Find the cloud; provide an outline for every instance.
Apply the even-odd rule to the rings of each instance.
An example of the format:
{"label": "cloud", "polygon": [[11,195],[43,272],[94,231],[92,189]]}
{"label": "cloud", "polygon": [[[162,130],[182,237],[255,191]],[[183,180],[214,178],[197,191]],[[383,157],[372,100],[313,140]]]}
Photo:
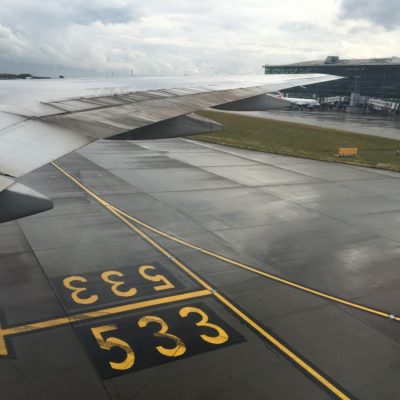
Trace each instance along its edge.
{"label": "cloud", "polygon": [[38,0],[20,0],[17,5],[9,0],[2,0],[0,7],[2,13],[0,19],[11,24],[22,23],[28,27],[35,26],[39,23],[42,29],[46,29],[46,25],[51,25],[58,24],[62,26],[67,25],[72,23],[86,25],[96,22],[100,22],[107,24],[127,23],[140,17],[137,10],[125,3],[115,1],[95,0],[88,1],[68,0],[56,0],[52,1],[46,0],[42,1]]}
{"label": "cloud", "polygon": [[354,19],[363,19],[371,21],[376,24],[389,29],[393,29],[400,26],[400,4],[398,0],[343,0],[341,6],[341,15],[343,18]]}
{"label": "cloud", "polygon": [[131,21],[135,18],[131,10],[124,7],[104,7],[96,8],[92,5],[79,9],[79,13],[74,13],[72,21],[76,23],[85,25],[90,24],[94,22],[101,22],[105,24],[116,24],[127,23]]}
{"label": "cloud", "polygon": [[3,57],[7,54],[11,55],[18,55],[23,53],[27,49],[27,45],[25,41],[17,37],[10,28],[0,25],[0,53]]}
{"label": "cloud", "polygon": [[349,16],[348,5],[357,0],[301,0],[218,0],[191,1],[187,0],[90,0],[0,0],[0,72],[33,72],[48,75],[128,75],[132,68],[137,75],[164,75],[238,73],[262,73],[262,65],[267,64],[296,62],[312,59],[322,59],[331,54],[337,54],[343,57],[378,57],[397,54],[400,36],[397,28],[387,31],[367,20]]}
{"label": "cloud", "polygon": [[296,22],[292,21],[293,22],[286,22],[280,25],[279,28],[283,31],[292,32],[303,33],[311,31],[316,31],[314,30],[319,28],[318,27],[312,24],[300,22]]}

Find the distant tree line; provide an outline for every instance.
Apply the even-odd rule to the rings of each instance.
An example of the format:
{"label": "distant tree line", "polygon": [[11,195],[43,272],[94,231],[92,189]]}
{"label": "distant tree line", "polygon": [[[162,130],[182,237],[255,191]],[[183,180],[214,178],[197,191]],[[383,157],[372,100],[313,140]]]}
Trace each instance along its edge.
{"label": "distant tree line", "polygon": [[0,79],[4,80],[19,79],[50,79],[50,77],[44,77],[34,76],[30,74],[14,74],[0,73]]}

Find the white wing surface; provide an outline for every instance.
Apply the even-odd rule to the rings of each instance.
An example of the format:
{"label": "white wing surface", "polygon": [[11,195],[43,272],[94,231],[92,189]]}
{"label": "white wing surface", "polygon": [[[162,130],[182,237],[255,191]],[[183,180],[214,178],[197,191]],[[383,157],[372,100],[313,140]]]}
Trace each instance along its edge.
{"label": "white wing surface", "polygon": [[[0,222],[39,212],[51,207],[51,201],[31,190],[14,183],[15,179],[95,140],[114,137],[131,139],[168,137],[218,129],[212,121],[200,119],[190,114],[196,111],[211,107],[236,110],[264,109],[277,106],[277,100],[265,97],[265,93],[337,79],[335,76],[314,74],[310,75],[277,75],[249,77],[224,77],[97,79],[20,80],[0,81]],[[25,201],[19,208],[15,206],[17,197],[20,201],[22,195]]]}

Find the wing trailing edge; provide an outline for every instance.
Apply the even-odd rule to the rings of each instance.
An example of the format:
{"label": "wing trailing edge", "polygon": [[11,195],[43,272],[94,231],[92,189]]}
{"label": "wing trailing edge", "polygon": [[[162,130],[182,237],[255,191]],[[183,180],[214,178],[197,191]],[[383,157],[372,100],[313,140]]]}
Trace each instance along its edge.
{"label": "wing trailing edge", "polygon": [[192,79],[188,82],[173,80],[165,86],[158,78],[120,80],[63,80],[11,82],[0,82],[0,105],[0,223],[52,209],[53,205],[50,199],[18,183],[16,179],[56,159],[98,139],[152,139],[176,137],[222,130],[221,124],[192,114],[197,111],[208,108],[237,111],[256,111],[286,107],[286,101],[266,95],[271,92],[288,88],[339,79],[340,77],[316,74],[304,75],[285,75],[246,77],[225,77],[220,81],[216,78]]}
{"label": "wing trailing edge", "polygon": [[235,111],[263,111],[290,108],[291,103],[283,99],[264,94],[255,96],[219,105],[213,108],[220,110]]}
{"label": "wing trailing edge", "polygon": [[208,133],[221,131],[223,129],[223,125],[217,122],[192,113],[190,114],[177,117],[149,125],[112,137],[113,140],[146,140],[181,137],[204,133]]}

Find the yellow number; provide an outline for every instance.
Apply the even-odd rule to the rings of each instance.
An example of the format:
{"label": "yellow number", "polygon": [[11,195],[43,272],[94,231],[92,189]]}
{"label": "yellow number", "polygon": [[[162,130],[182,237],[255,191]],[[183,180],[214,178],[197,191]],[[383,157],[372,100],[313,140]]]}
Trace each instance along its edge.
{"label": "yellow number", "polygon": [[123,291],[117,288],[125,284],[125,282],[117,281],[110,279],[110,276],[120,276],[120,277],[124,276],[121,272],[115,271],[106,271],[101,274],[101,279],[107,283],[111,284],[111,289],[116,296],[123,297],[131,297],[137,294],[137,288],[132,288],[126,291]]}
{"label": "yellow number", "polygon": [[103,338],[102,334],[106,332],[112,331],[117,329],[116,325],[112,324],[93,328],[91,330],[100,348],[106,350],[110,350],[115,347],[121,348],[126,354],[126,356],[124,360],[120,362],[109,362],[112,369],[121,371],[130,369],[134,365],[135,359],[135,355],[129,344],[122,340],[115,337],[109,337],[106,339]]}
{"label": "yellow number", "polygon": [[88,289],[86,288],[76,287],[71,284],[72,282],[76,281],[85,283],[88,280],[83,277],[79,276],[72,276],[65,278],[63,281],[64,286],[68,289],[72,290],[71,297],[74,302],[80,304],[85,304],[85,305],[94,303],[98,300],[98,296],[96,295],[92,295],[86,298],[82,297],[79,297],[80,293],[84,292]]}
{"label": "yellow number", "polygon": [[201,320],[195,324],[196,326],[203,327],[207,327],[213,329],[218,333],[217,336],[212,336],[201,334],[200,337],[205,341],[212,344],[222,344],[228,341],[229,337],[227,333],[220,327],[214,324],[208,322],[208,317],[206,313],[199,309],[194,307],[184,307],[179,311],[179,315],[183,318],[186,318],[189,314],[193,313],[197,314],[201,316]]}
{"label": "yellow number", "polygon": [[168,338],[175,342],[176,346],[171,349],[166,348],[162,346],[157,346],[156,349],[163,355],[170,357],[177,357],[183,355],[186,351],[186,347],[182,340],[176,336],[168,333],[168,325],[161,318],[154,316],[146,316],[141,318],[138,322],[139,327],[142,328],[146,327],[150,323],[155,323],[160,324],[161,328],[158,332],[153,335],[156,337],[161,337]]}
{"label": "yellow number", "polygon": [[157,291],[171,289],[175,288],[175,287],[165,276],[161,275],[150,275],[145,271],[152,270],[156,270],[156,268],[152,266],[146,265],[144,265],[139,268],[139,274],[144,278],[150,281],[155,282],[163,282],[163,284],[161,285],[156,286],[152,287]]}

